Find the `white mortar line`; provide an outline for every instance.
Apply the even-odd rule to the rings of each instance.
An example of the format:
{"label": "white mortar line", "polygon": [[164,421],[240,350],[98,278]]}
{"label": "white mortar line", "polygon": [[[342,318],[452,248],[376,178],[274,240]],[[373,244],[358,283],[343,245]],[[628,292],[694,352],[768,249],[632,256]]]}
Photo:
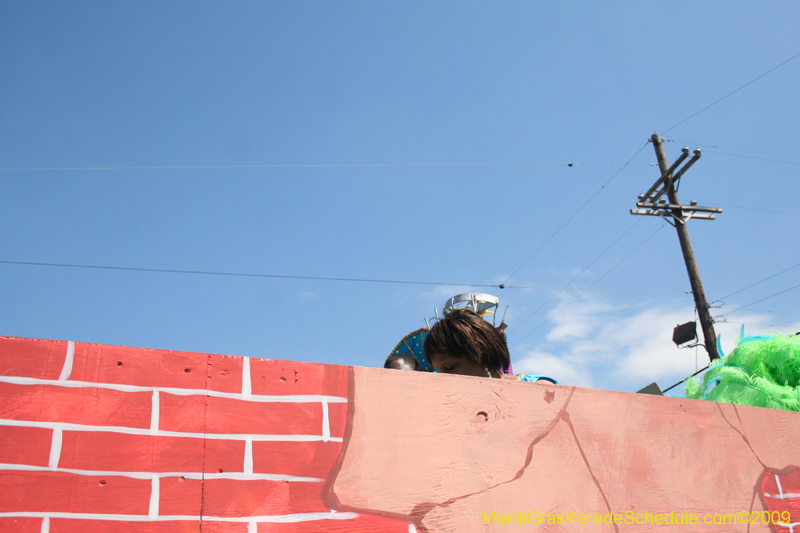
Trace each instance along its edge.
{"label": "white mortar line", "polygon": [[45,516],[43,519],[41,527],[41,533],[49,533],[49,525],[50,527],[49,517]]}
{"label": "white mortar line", "polygon": [[166,478],[181,477],[188,479],[202,479],[211,480],[216,479],[280,481],[303,482],[319,483],[325,480],[321,478],[305,477],[280,474],[274,474],[227,472],[220,473],[182,472],[140,472],[106,471],[87,470],[63,468],[51,468],[32,465],[6,464],[0,463],[0,471],[43,472],[59,472],[87,476],[114,476],[138,479]]}
{"label": "white mortar line", "polygon": [[250,361],[250,357],[244,357],[243,361],[242,374],[242,396],[245,398],[251,398],[251,380]]}
{"label": "white mortar line", "polygon": [[775,494],[764,493],[764,496],[770,498],[783,500],[784,499],[789,499],[800,498],[800,493],[789,493],[779,494],[775,495]]}
{"label": "white mortar line", "polygon": [[159,512],[160,492],[160,483],[158,475],[153,475],[151,485],[151,494],[150,498],[148,515],[150,519],[154,519],[158,517]]}
{"label": "white mortar line", "polygon": [[54,470],[58,468],[58,463],[59,463],[62,445],[62,429],[57,427],[53,429],[53,431],[49,461],[49,468]]}
{"label": "white mortar line", "polygon": [[151,414],[151,419],[150,430],[151,434],[157,434],[159,429],[160,409],[160,400],[158,391],[153,391],[152,397]]}
{"label": "white mortar line", "polygon": [[327,402],[323,400],[322,405],[322,438],[323,442],[327,442],[331,439],[330,434],[329,411],[329,407]]}
{"label": "white mortar line", "polygon": [[65,359],[59,379],[62,382],[67,380],[71,374],[72,370],[74,356],[75,342],[73,341],[68,341],[67,346],[67,350]]}
{"label": "white mortar line", "polygon": [[248,522],[248,527],[247,532],[250,533],[257,533],[257,522],[253,521],[249,521],[251,522]]}
{"label": "white mortar line", "polygon": [[[323,437],[319,435],[307,435],[297,434],[283,435],[261,434],[224,434],[168,431],[162,430],[152,434],[149,429],[114,426],[100,426],[55,422],[46,422],[0,419],[0,426],[23,427],[35,427],[51,429],[58,428],[70,431],[84,431],[118,433],[136,435],[150,435],[170,437],[203,438],[217,440],[246,440],[249,435],[254,442],[275,441],[306,442],[323,441]],[[342,437],[331,437],[327,440],[333,442],[343,442]]]}
{"label": "white mortar line", "polygon": [[221,392],[203,389],[190,389],[163,387],[149,387],[120,384],[113,384],[92,382],[51,380],[18,376],[0,376],[0,383],[8,383],[22,385],[50,385],[74,388],[97,388],[114,390],[126,392],[148,392],[155,391],[182,396],[197,395],[252,401],[263,403],[314,403],[324,401],[331,403],[347,403],[347,398],[334,396],[320,395],[252,395],[244,399],[243,394]]}
{"label": "white mortar line", "polygon": [[[160,515],[153,519],[146,515],[101,514],[85,513],[53,512],[0,512],[0,518],[15,517],[52,518],[59,518],[93,520],[126,521],[199,521],[201,516],[187,515]],[[269,515],[234,517],[219,517],[203,515],[202,521],[242,523],[258,522],[281,523],[292,523],[322,520],[351,520],[357,518],[358,514],[350,512],[335,513],[323,512],[315,513],[300,513],[285,515]]]}
{"label": "white mortar line", "polygon": [[253,447],[252,445],[253,441],[252,436],[248,436],[245,441],[245,445],[244,460],[243,470],[244,474],[249,475],[253,475]]}

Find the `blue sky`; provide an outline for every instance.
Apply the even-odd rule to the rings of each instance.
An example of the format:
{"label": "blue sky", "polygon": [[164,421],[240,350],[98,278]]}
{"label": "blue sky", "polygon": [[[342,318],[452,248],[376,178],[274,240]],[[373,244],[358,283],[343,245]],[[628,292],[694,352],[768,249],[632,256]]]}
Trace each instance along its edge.
{"label": "blue sky", "polygon": [[496,289],[503,308],[508,304],[509,342],[516,370],[552,375],[564,383],[633,391],[655,380],[666,386],[705,365],[703,351],[676,349],[670,340],[673,326],[693,319],[693,300],[675,231],[657,218],[630,216],[637,197],[659,177],[649,135],[662,132],[670,161],[686,146],[703,148],[703,157],[683,178],[679,198],[725,209],[716,221],[690,221],[689,229],[708,299],[715,302],[724,351],[729,350],[743,323],[749,333],[800,331],[797,267],[740,292],[735,292],[800,263],[795,234],[800,221],[798,132],[800,57],[791,61],[685,122],[691,115],[800,53],[800,6],[795,2],[538,3],[418,2],[4,2],[0,4],[0,260],[168,269],[474,284],[464,286],[391,284],[116,271],[0,264],[0,334],[353,365],[380,366],[394,345],[452,295],[493,284],[569,289]]}

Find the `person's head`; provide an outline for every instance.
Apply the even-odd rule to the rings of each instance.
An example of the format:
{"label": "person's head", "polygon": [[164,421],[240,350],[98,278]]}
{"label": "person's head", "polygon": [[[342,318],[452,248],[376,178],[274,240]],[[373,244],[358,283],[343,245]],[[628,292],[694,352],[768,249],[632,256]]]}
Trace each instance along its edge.
{"label": "person's head", "polygon": [[424,342],[425,357],[439,372],[444,373],[478,376],[487,376],[487,368],[493,377],[500,377],[500,373],[506,373],[510,363],[509,352],[503,335],[476,313],[467,309],[456,309],[451,311],[442,319],[432,326]]}
{"label": "person's head", "polygon": [[386,360],[384,367],[388,369],[409,370],[413,371],[418,370],[422,370],[416,358],[410,354],[400,353],[402,354],[394,354],[389,356]]}

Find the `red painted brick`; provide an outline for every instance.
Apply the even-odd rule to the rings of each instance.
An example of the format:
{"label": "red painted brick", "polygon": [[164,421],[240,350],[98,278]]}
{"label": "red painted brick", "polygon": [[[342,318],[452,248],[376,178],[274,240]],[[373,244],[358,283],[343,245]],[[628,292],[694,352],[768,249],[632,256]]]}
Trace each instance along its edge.
{"label": "red painted brick", "polygon": [[247,531],[248,523],[240,522],[228,522],[204,521],[202,525],[202,533],[243,533]]}
{"label": "red painted brick", "polygon": [[60,376],[65,362],[68,342],[64,341],[57,341],[4,337],[0,337],[0,376],[19,376],[43,379],[57,380]]}
{"label": "red painted brick", "polygon": [[[764,496],[764,500],[770,513],[776,511],[780,514],[788,512],[790,517],[787,523],[795,523],[800,521],[800,496],[792,498],[779,499]],[[800,494],[800,470],[796,470],[785,475],[780,475],[782,492],[785,494]],[[768,473],[762,481],[762,493],[775,495],[780,493],[774,473]],[[787,528],[776,527],[778,532],[790,530]]]}
{"label": "red painted brick", "polygon": [[[50,526],[50,533],[198,533],[200,529],[200,521],[177,521],[137,522],[97,520],[51,519]],[[202,533],[247,533],[247,523],[223,522],[213,522],[203,521],[202,526]],[[36,529],[36,533],[40,533],[40,529]]]}
{"label": "red painted brick", "polygon": [[48,466],[53,430],[43,428],[0,426],[0,463],[11,464],[18,464],[38,466]]}
{"label": "red painted brick", "polygon": [[345,430],[348,405],[347,403],[329,403],[328,406],[330,433],[331,437],[336,437],[343,438]]}
{"label": "red painted brick", "polygon": [[252,358],[250,363],[251,367],[252,394],[269,395],[326,395],[346,397],[348,386],[348,372],[346,366],[316,364]]}
{"label": "red painted brick", "polygon": [[248,523],[240,522],[228,522],[204,521],[202,525],[202,533],[242,533],[247,531]]}
{"label": "red painted brick", "polygon": [[[160,491],[159,514],[167,516],[172,515],[180,515],[197,516],[201,515],[203,491],[203,481],[198,479],[186,479],[170,477],[171,478],[164,478],[160,480]],[[208,514],[204,510],[202,514]]]}
{"label": "red painted brick", "polygon": [[151,485],[150,480],[140,480],[116,476],[86,476],[57,472],[35,472],[1,471],[0,476],[0,512],[60,512],[126,514],[148,514]]}
{"label": "red painted brick", "polygon": [[242,358],[218,356],[196,353],[79,343],[76,346],[72,373],[70,379],[80,381],[122,384],[158,388],[183,388],[237,393],[241,392],[242,384],[241,380]]}
{"label": "red painted brick", "polygon": [[59,466],[63,468],[86,470],[140,472],[166,472],[197,473],[202,472],[205,463],[206,471],[215,472],[219,469],[228,472],[243,472],[245,441],[235,441],[211,439],[204,441],[200,438],[168,437],[145,435],[131,435],[109,432],[100,432],[64,431],[62,439],[62,448]]}
{"label": "red painted brick", "polygon": [[[329,512],[322,502],[321,493],[322,483],[312,482],[284,482],[280,481],[213,479],[206,478],[203,485],[203,514],[208,516],[223,517],[237,517],[316,512]],[[197,480],[176,481],[177,477],[162,480],[161,488],[160,515],[189,515],[198,513],[199,498],[193,497],[200,494],[201,481]]]}
{"label": "red painted brick", "polygon": [[261,473],[281,474],[326,479],[335,464],[343,444],[339,442],[290,442],[270,441],[268,442],[253,442],[253,452],[254,472]]}
{"label": "red painted brick", "polygon": [[25,533],[41,533],[41,529],[43,518],[12,517],[4,517],[0,519],[0,531],[4,532]]}
{"label": "red painted brick", "polygon": [[[407,533],[409,523],[379,516],[362,515],[352,520],[321,520],[290,523],[259,523],[257,529],[258,533]],[[181,521],[135,522],[92,520],[51,519],[49,533],[197,533],[200,529],[199,521]],[[202,521],[202,533],[247,533],[247,522],[228,522]],[[40,533],[41,519],[17,519],[21,520],[31,520],[31,528],[35,525],[36,529],[4,529],[1,531],[15,531]]]}
{"label": "red painted brick", "polygon": [[[51,519],[50,526],[50,533],[198,533],[200,529],[200,521],[174,521],[142,522],[95,520],[65,519]],[[246,533],[247,524],[239,525],[228,530],[232,533]],[[206,533],[208,530],[204,522],[202,532]]]}
{"label": "red painted brick", "polygon": [[193,432],[205,432],[219,434],[235,434],[322,435],[322,406],[320,402],[305,403],[261,402],[195,395],[187,396],[179,396],[164,393],[160,395],[160,429],[170,431]]}
{"label": "red painted brick", "polygon": [[408,533],[410,522],[372,515],[360,515],[354,519],[342,520],[331,519],[291,523],[259,523],[257,529],[258,533]]}
{"label": "red painted brick", "polygon": [[220,355],[209,355],[207,371],[208,379],[208,390],[233,393],[242,393],[242,385],[243,357],[228,356]]}
{"label": "red painted brick", "polygon": [[0,383],[0,419],[58,422],[107,426],[120,426],[136,428],[149,428],[152,399],[152,392],[126,392],[88,387],[76,388],[51,385],[19,385]]}

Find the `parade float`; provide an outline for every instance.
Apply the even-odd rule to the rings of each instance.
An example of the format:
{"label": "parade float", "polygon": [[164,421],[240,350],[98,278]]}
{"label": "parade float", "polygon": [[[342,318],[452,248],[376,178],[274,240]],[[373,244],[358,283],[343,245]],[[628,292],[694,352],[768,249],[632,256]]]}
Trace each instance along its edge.
{"label": "parade float", "polygon": [[[590,389],[562,385],[356,367],[0,336],[0,531],[41,533],[274,532],[280,533],[546,531],[800,531],[800,413],[792,411],[788,390],[797,391],[798,338],[789,335],[760,362],[745,348],[771,339],[742,339],[739,347],[686,390],[697,399]],[[757,386],[761,399],[783,386],[781,404],[737,405],[750,386]],[[392,352],[418,354],[426,328],[408,334]],[[496,301],[461,300],[481,311],[496,312]],[[769,387],[762,381],[776,368],[780,370]]]}

